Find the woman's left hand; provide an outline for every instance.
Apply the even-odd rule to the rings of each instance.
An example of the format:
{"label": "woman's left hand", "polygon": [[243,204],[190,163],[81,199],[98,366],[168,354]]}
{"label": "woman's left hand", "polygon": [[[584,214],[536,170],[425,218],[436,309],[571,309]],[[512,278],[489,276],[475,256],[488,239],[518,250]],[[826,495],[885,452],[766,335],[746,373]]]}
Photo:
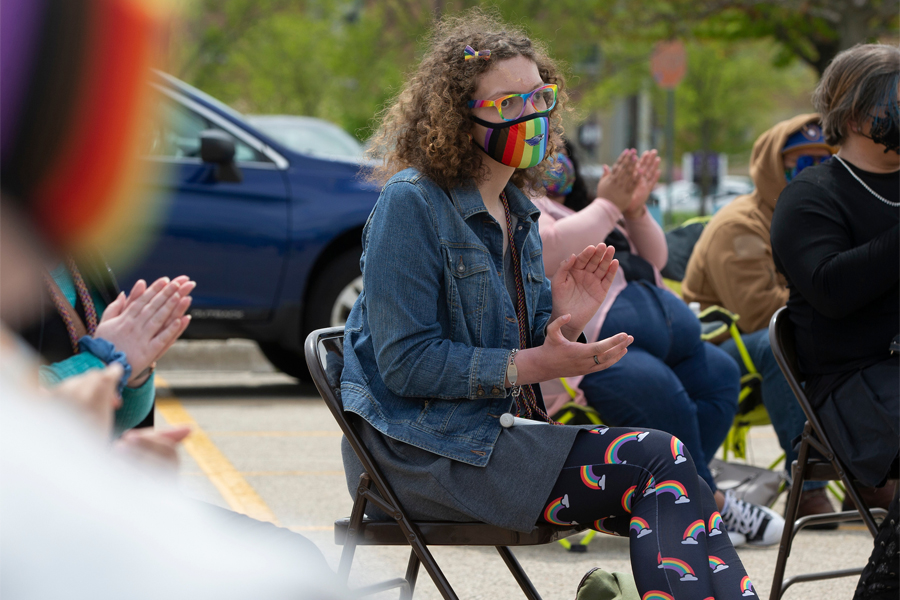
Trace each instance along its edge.
{"label": "woman's left hand", "polygon": [[572,255],[564,261],[551,279],[553,306],[551,321],[565,314],[570,314],[571,318],[567,324],[563,326],[562,333],[568,340],[575,341],[599,308],[610,288],[618,268],[618,261],[613,259],[615,249],[602,243],[596,246],[588,246],[578,255]]}
{"label": "woman's left hand", "polygon": [[655,187],[660,177],[660,159],[656,150],[643,152],[636,166],[637,175],[637,182],[633,189],[630,200],[623,212],[624,216],[629,219],[636,219],[643,216],[645,209],[645,205],[652,191]]}

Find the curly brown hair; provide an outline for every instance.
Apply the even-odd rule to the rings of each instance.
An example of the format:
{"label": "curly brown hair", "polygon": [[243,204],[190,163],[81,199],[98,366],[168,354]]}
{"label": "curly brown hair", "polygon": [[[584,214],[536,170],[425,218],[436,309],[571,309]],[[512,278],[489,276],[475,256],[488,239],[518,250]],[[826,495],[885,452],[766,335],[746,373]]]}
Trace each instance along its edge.
{"label": "curly brown hair", "polygon": [[[372,173],[372,179],[383,185],[397,172],[410,167],[415,168],[445,189],[457,186],[469,178],[479,180],[487,173],[482,161],[483,153],[473,151],[471,111],[468,105],[478,84],[478,76],[489,71],[498,61],[523,56],[534,61],[544,82],[557,84],[559,88],[557,105],[550,114],[550,129],[546,156],[550,156],[562,147],[562,111],[567,97],[561,72],[542,44],[530,40],[522,30],[504,23],[495,11],[475,8],[458,15],[443,18],[433,30],[428,51],[398,96],[381,114],[381,124],[369,150],[370,156],[381,160]],[[532,168],[516,170],[510,180],[521,189],[541,190],[543,176],[549,161],[545,160]],[[463,60],[466,44],[478,50],[491,50],[490,59]]]}

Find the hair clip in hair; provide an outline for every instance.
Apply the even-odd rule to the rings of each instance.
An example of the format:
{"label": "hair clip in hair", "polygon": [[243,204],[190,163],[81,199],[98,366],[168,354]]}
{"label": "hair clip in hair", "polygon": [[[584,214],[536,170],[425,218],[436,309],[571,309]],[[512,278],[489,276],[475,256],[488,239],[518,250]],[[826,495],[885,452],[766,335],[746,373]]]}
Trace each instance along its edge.
{"label": "hair clip in hair", "polygon": [[488,60],[491,55],[491,50],[484,50],[478,51],[474,50],[471,46],[466,45],[464,51],[464,60],[469,61],[470,59],[481,58]]}

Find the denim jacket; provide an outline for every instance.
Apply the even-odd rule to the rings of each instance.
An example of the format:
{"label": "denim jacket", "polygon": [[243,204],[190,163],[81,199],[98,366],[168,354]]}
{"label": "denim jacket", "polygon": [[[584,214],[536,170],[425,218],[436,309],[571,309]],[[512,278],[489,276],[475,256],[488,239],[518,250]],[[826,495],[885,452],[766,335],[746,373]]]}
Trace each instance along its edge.
{"label": "denim jacket", "polygon": [[[345,410],[360,415],[383,434],[442,456],[477,466],[486,466],[501,430],[499,415],[510,411],[515,401],[504,385],[510,350],[520,347],[516,310],[504,283],[501,226],[489,213],[474,182],[446,191],[412,168],[396,174],[385,186],[364,228],[361,264],[365,286],[349,316],[345,334],[345,354],[341,390]],[[532,347],[542,345],[551,312],[550,284],[544,273],[537,221],[540,212],[519,189],[509,183],[505,189],[511,213],[517,217],[513,240],[519,252]]]}

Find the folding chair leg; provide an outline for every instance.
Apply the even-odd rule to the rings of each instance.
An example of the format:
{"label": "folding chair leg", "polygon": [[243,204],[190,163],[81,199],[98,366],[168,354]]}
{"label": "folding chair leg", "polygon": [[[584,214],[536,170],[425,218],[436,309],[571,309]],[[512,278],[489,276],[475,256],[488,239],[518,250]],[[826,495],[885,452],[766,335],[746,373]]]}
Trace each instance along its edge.
{"label": "folding chair leg", "polygon": [[875,522],[870,509],[862,500],[858,492],[856,487],[849,482],[844,472],[840,472],[847,493],[855,504],[865,524],[873,537],[877,536],[878,526]]}
{"label": "folding chair leg", "polygon": [[405,518],[401,518],[398,523],[406,536],[414,554],[424,567],[442,596],[446,600],[459,600],[453,589],[435,560],[433,556],[421,539],[417,532]]}
{"label": "folding chair leg", "polygon": [[790,554],[794,532],[794,524],[799,510],[800,496],[802,492],[804,470],[800,465],[805,465],[809,455],[809,446],[805,439],[802,443],[796,465],[792,466],[792,481],[785,512],[785,523],[780,544],[773,577],[773,581],[770,593],[770,600],[779,600],[783,593],[783,583],[787,560]]}
{"label": "folding chair leg", "polygon": [[338,570],[338,579],[343,583],[347,583],[349,579],[349,574],[357,543],[357,539],[361,526],[367,502],[365,494],[371,487],[372,480],[368,474],[363,473],[360,477],[356,495],[351,513],[350,521],[342,552]]}
{"label": "folding chair leg", "polygon": [[496,548],[516,580],[519,584],[525,595],[530,600],[542,600],[536,589],[509,548],[504,546],[497,546]]}
{"label": "folding chair leg", "polygon": [[413,596],[419,568],[420,562],[416,553],[415,550],[411,550],[410,557],[406,574],[405,579],[407,582],[407,586],[401,593],[400,600],[411,600]]}

